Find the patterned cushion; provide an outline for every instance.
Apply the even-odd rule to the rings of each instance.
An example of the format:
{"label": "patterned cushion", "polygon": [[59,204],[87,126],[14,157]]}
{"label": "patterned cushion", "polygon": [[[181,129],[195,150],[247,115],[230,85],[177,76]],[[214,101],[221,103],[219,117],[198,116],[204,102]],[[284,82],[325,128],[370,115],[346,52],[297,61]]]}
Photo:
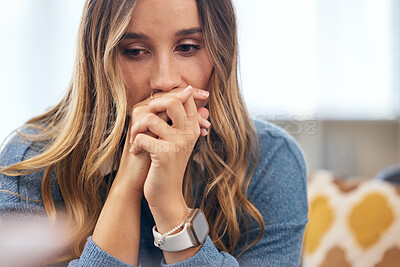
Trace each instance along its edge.
{"label": "patterned cushion", "polygon": [[400,186],[384,181],[373,179],[351,178],[341,179],[326,171],[320,171],[311,175],[308,186],[309,210],[309,221],[305,234],[303,258],[303,267],[331,267],[335,266],[346,267],[354,266],[365,267],[382,267],[386,266],[393,267],[400,266]]}

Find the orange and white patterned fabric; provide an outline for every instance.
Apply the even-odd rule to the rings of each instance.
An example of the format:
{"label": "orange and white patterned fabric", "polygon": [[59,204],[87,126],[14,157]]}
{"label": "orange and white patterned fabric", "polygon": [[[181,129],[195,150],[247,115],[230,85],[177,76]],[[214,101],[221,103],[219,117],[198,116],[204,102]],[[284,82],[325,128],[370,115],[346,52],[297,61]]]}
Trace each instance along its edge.
{"label": "orange and white patterned fabric", "polygon": [[311,175],[308,186],[309,210],[309,222],[307,226],[304,240],[303,267],[400,267],[400,187],[385,181],[356,178],[350,178],[342,179],[335,177],[331,172],[320,171]]}

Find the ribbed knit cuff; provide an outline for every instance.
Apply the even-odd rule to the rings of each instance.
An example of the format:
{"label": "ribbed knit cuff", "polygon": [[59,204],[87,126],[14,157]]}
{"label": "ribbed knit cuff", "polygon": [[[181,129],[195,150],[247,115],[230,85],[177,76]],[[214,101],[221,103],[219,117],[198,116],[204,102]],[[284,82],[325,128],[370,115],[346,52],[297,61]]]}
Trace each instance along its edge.
{"label": "ribbed knit cuff", "polygon": [[81,257],[80,257],[78,266],[93,267],[105,266],[126,267],[133,267],[133,265],[130,265],[114,257],[103,250],[99,247],[95,243],[92,239],[91,235],[87,240],[87,242],[82,253]]}
{"label": "ribbed knit cuff", "polygon": [[161,267],[197,267],[224,266],[228,266],[232,267],[239,266],[237,261],[230,255],[228,253],[222,252],[221,253],[217,250],[209,236],[207,236],[206,240],[196,254],[189,258],[183,261],[177,263],[171,264],[166,264],[164,258],[162,259],[161,263]]}

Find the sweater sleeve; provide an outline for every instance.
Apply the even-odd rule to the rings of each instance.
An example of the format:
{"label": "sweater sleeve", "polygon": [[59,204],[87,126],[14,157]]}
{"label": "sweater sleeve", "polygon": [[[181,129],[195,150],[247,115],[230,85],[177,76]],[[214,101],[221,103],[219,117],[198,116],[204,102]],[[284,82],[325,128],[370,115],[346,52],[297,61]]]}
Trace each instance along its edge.
{"label": "sweater sleeve", "polygon": [[[193,256],[185,261],[168,265],[162,259],[161,266],[166,267],[174,267],[209,266],[213,267],[252,266],[288,266],[300,266],[303,237],[306,224],[308,220],[307,215],[308,211],[306,187],[306,166],[302,152],[293,138],[280,128],[269,123],[257,122],[256,124],[260,142],[259,164],[256,169],[250,182],[248,193],[248,198],[257,208],[263,216],[265,229],[260,241],[237,258],[225,252],[219,252],[208,236],[200,250]],[[254,221],[250,223],[248,233],[251,241],[256,239],[260,232],[258,224]],[[240,242],[236,252],[240,252],[246,242],[246,235],[242,233]]]}
{"label": "sweater sleeve", "polygon": [[[40,170],[30,174],[12,177],[0,174],[0,236],[0,266],[26,266],[30,265],[34,262],[46,262],[58,255],[62,249],[60,243],[63,239],[63,229],[51,229],[42,200],[41,187],[44,171]],[[73,267],[82,266],[120,266],[126,267],[131,265],[125,263],[114,257],[103,250],[93,242],[90,236],[87,240],[83,251],[80,257],[70,262],[64,262],[55,266],[69,266]],[[20,136],[15,136],[2,148],[0,156],[0,166],[8,166],[19,162],[29,158],[37,154],[38,150],[35,149],[30,142],[22,140]],[[62,197],[55,177],[53,176],[51,180],[51,189],[52,195],[58,215],[64,206]]]}

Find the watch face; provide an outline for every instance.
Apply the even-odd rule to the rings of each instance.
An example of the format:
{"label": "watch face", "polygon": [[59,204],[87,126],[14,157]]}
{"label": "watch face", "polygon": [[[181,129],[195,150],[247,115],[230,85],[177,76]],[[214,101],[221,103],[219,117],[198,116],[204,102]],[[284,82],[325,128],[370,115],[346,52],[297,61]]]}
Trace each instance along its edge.
{"label": "watch face", "polygon": [[204,215],[200,210],[199,212],[197,212],[192,221],[192,225],[191,225],[193,229],[192,228],[195,238],[197,239],[198,245],[202,244],[206,237],[207,237],[209,230],[208,224],[206,219]]}

